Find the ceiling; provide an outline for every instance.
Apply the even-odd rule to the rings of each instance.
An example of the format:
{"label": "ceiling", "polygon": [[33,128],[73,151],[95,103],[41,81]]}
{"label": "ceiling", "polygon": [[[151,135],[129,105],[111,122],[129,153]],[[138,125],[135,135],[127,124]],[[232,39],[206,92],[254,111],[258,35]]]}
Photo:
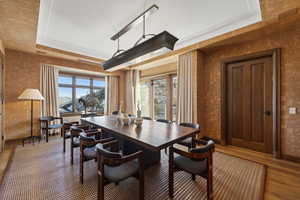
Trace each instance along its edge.
{"label": "ceiling", "polygon": [[[154,4],[159,5],[159,10],[149,17],[146,22],[146,32],[156,34],[166,30],[180,39],[176,44],[175,50],[209,38],[261,21],[261,14],[259,0],[228,0],[224,1],[216,0],[191,0],[187,1],[179,0],[93,0],[86,1],[80,0],[45,0],[40,2],[40,6],[37,35],[36,43],[45,46],[101,59],[106,59],[110,58],[117,48],[117,43],[109,39],[128,23],[146,9]],[[121,37],[120,44],[122,49],[127,49],[132,47],[142,33],[142,23]]]}

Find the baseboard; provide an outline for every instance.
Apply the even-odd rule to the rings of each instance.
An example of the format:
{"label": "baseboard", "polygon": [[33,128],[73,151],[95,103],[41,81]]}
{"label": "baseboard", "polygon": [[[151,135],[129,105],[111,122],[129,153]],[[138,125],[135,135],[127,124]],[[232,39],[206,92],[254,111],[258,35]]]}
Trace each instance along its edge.
{"label": "baseboard", "polygon": [[282,154],[281,158],[282,156],[282,159],[294,162],[300,163],[300,157],[293,156],[287,155]]}

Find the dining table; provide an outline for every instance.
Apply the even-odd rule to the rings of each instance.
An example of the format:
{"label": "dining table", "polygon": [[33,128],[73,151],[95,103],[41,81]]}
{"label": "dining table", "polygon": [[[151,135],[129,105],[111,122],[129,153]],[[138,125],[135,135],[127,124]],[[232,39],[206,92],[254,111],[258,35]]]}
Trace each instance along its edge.
{"label": "dining table", "polygon": [[81,118],[81,124],[88,124],[96,128],[100,128],[104,132],[109,133],[119,141],[124,155],[128,155],[141,150],[144,152],[144,160],[145,168],[149,167],[160,162],[161,158],[161,150],[165,149],[173,145],[179,141],[185,139],[189,137],[195,137],[199,130],[194,128],[180,126],[175,123],[165,123],[152,120],[144,120],[140,126],[135,124],[134,119],[128,120],[132,122],[125,124],[115,115],[110,116],[107,115],[103,116],[96,116]]}

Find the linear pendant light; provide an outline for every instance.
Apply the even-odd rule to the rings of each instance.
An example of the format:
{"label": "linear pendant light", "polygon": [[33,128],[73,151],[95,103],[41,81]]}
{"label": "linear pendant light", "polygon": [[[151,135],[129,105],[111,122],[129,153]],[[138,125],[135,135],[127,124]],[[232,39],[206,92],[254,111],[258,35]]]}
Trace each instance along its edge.
{"label": "linear pendant light", "polygon": [[[102,63],[102,65],[106,71],[112,68],[135,59],[162,48],[166,48],[172,50],[174,49],[174,46],[178,39],[166,31],[164,31],[156,35],[152,34],[145,34],[145,21],[147,17],[154,13],[158,9],[158,5],[153,5],[137,17],[117,33],[110,38],[113,40],[118,40],[118,47],[117,51],[113,54],[112,58]],[[143,34],[141,38],[137,41],[133,47],[125,51],[119,49],[119,38],[128,31],[135,26],[141,22],[143,22]],[[151,38],[143,42],[141,42],[144,38],[151,36]]]}

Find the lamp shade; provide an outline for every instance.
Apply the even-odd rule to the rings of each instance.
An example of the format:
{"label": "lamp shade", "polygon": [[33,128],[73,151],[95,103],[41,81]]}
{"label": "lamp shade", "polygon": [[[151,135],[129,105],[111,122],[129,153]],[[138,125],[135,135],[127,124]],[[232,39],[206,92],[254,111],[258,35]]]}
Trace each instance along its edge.
{"label": "lamp shade", "polygon": [[17,98],[20,100],[44,100],[44,97],[43,97],[38,89],[27,89]]}

